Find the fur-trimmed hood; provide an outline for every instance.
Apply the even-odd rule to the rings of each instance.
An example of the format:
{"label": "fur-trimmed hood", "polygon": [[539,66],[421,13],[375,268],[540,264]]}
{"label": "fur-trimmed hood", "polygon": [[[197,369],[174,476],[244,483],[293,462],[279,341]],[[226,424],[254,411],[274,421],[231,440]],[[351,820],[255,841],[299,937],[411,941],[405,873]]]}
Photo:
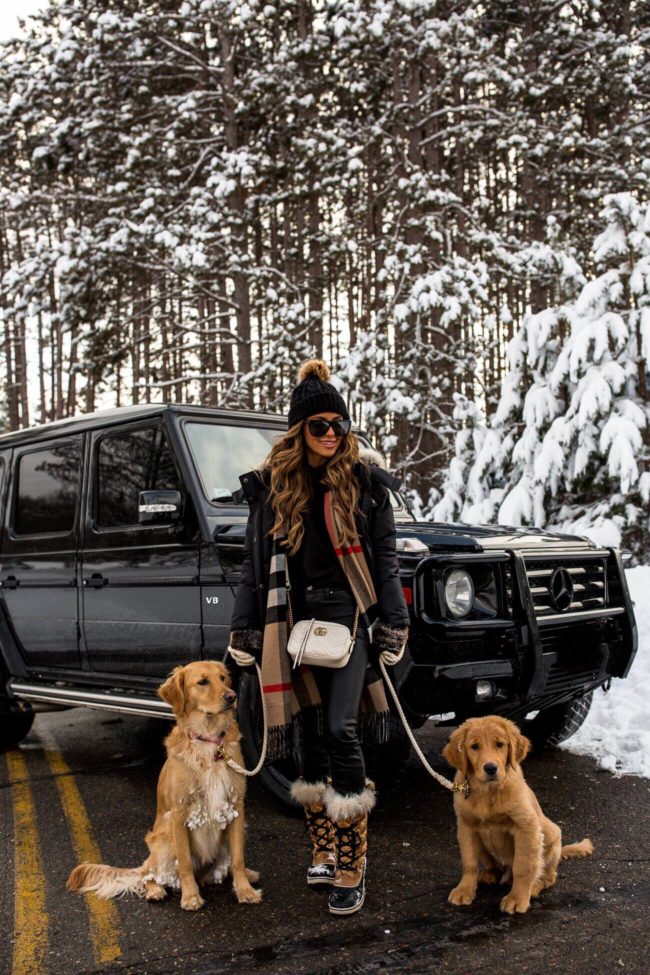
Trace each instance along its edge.
{"label": "fur-trimmed hood", "polygon": [[360,446],[359,451],[360,458],[363,460],[367,460],[369,464],[375,464],[388,472],[388,465],[385,456],[375,449],[368,447]]}

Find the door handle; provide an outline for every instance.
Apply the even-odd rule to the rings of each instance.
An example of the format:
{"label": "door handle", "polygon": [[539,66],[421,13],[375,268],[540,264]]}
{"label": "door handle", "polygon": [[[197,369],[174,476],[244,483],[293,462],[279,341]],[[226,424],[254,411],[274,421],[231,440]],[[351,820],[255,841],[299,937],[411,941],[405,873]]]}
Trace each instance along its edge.
{"label": "door handle", "polygon": [[102,588],[108,584],[108,579],[99,573],[93,573],[90,577],[83,580],[83,586],[89,588]]}
{"label": "door handle", "polygon": [[18,588],[20,584],[20,580],[15,577],[16,576],[11,575],[6,577],[0,584],[3,588],[10,589],[14,589]]}

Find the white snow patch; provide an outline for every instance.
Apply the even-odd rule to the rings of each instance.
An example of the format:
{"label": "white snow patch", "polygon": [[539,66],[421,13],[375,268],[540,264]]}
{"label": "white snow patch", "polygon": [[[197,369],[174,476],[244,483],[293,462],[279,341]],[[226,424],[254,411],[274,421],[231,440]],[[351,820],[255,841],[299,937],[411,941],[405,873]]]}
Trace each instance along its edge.
{"label": "white snow patch", "polygon": [[639,648],[627,679],[614,679],[607,695],[600,689],[596,691],[588,718],[576,735],[560,746],[572,752],[593,757],[604,768],[615,774],[634,774],[650,779],[650,709],[646,706],[650,689],[650,601],[647,596],[650,591],[650,566],[638,566],[627,571],[626,575],[634,607],[639,636]]}
{"label": "white snow patch", "polygon": [[594,520],[587,515],[582,518],[566,521],[562,521],[555,525],[548,524],[549,531],[557,531],[586,537],[599,547],[621,547],[621,536],[620,518],[616,520],[610,517],[602,517]]}

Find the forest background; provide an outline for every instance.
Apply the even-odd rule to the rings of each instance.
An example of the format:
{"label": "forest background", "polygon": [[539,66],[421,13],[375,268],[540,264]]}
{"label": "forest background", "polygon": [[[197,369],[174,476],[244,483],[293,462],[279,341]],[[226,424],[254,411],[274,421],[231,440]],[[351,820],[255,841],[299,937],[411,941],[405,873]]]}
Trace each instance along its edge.
{"label": "forest background", "polygon": [[167,401],[284,412],[302,360],[324,356],[358,423],[403,478],[422,518],[580,527],[604,541],[622,541],[643,561],[650,551],[650,137],[649,6],[634,0],[439,0],[292,2],[208,0],[52,0],[0,49],[0,357],[2,428],[11,429],[115,405]]}

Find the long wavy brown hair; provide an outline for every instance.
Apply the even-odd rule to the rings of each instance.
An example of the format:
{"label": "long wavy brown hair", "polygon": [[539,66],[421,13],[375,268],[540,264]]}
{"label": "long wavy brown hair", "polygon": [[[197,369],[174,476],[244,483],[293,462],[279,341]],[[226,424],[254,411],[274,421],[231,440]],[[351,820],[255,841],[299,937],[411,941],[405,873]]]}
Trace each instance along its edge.
{"label": "long wavy brown hair", "polygon": [[[269,497],[276,520],[268,534],[282,531],[287,535],[286,552],[291,556],[299,549],[304,535],[303,514],[312,501],[312,491],[307,454],[307,446],[302,430],[305,421],[301,420],[289,428],[287,432],[276,439],[262,466],[270,469]],[[337,452],[321,466],[322,480],[333,488],[332,504],[342,529],[342,545],[350,545],[355,541],[356,529],[354,517],[360,494],[359,482],[352,472],[354,462],[361,460],[359,452],[359,441],[351,431],[347,436],[342,438]]]}

